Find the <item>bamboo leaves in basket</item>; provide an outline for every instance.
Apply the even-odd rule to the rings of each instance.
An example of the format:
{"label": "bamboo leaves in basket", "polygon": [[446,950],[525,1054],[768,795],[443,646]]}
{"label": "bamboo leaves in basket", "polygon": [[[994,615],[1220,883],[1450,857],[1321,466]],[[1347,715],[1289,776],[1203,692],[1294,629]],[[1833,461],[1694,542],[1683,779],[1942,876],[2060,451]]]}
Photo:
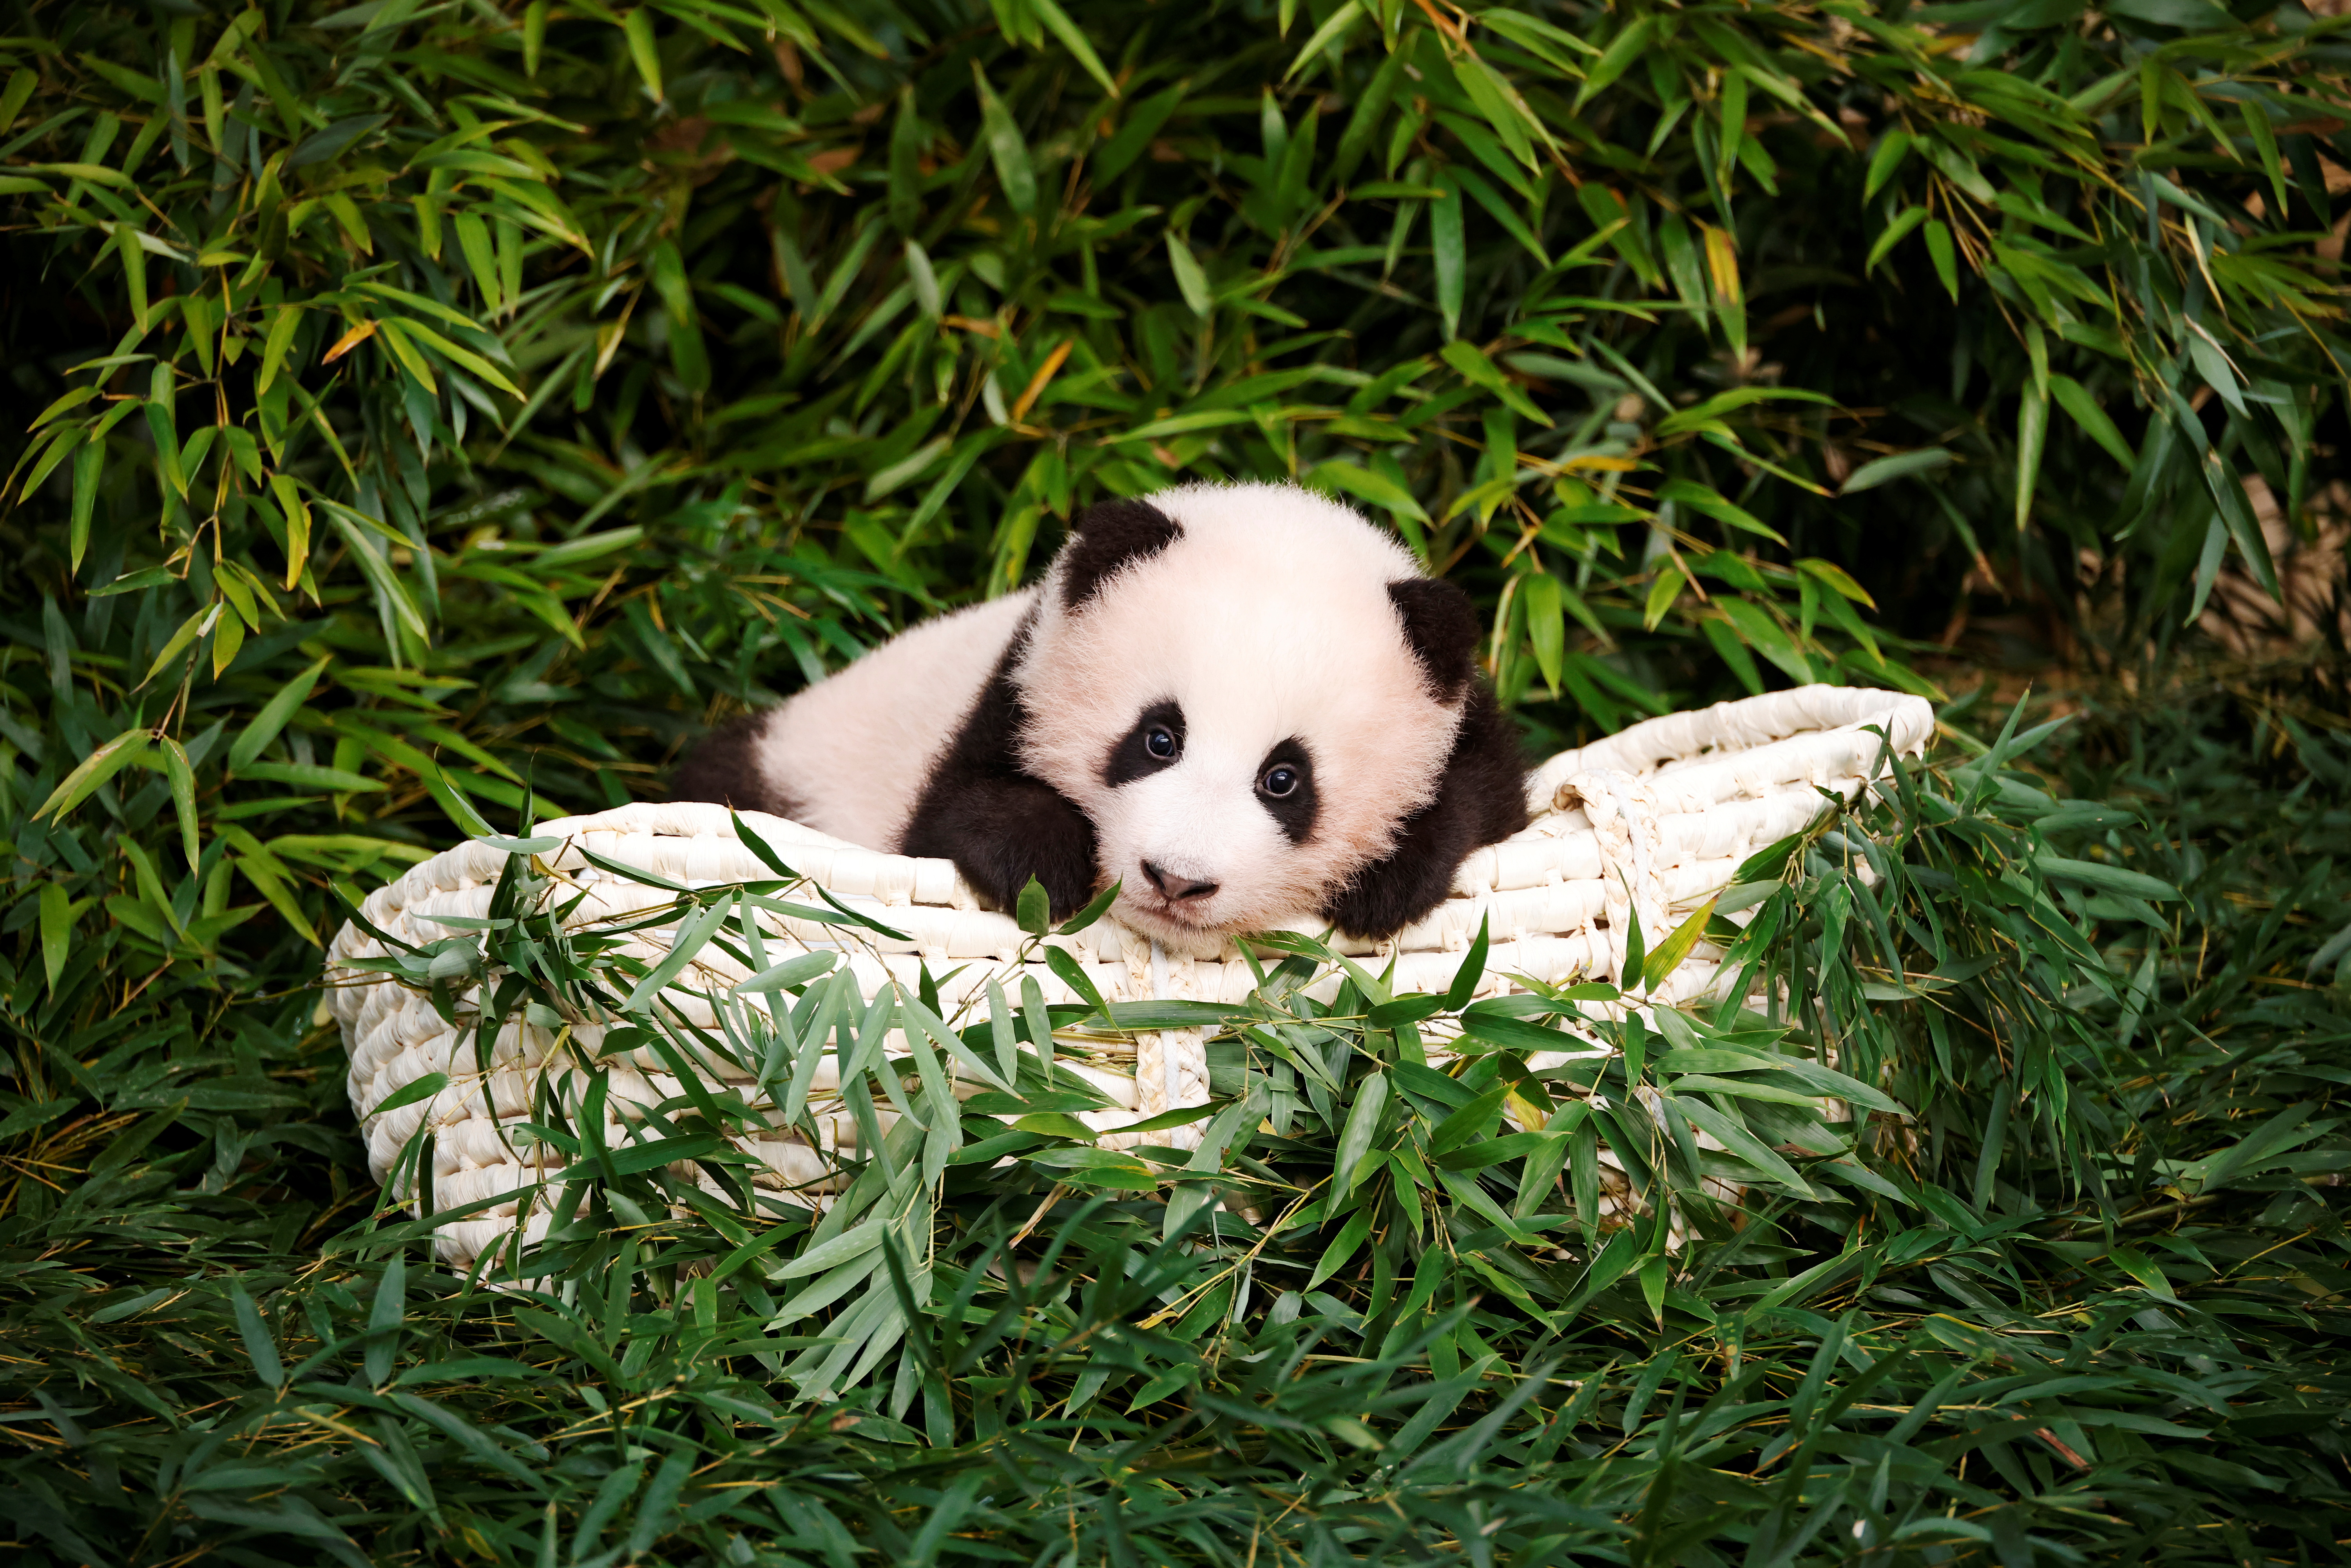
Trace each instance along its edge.
{"label": "bamboo leaves in basket", "polygon": [[[1585,1299],[1632,1270],[1661,1322],[1672,1258],[1759,1194],[1831,1203],[1839,1188],[1900,1199],[1901,1190],[1859,1164],[1853,1119],[1903,1113],[1884,1092],[1786,1043],[1789,1025],[1742,1009],[1748,976],[1778,936],[1790,890],[1758,883],[1754,926],[1730,940],[1722,1004],[1696,1012],[1623,1012],[1625,993],[1597,980],[1473,1002],[1489,953],[1482,932],[1444,994],[1408,995],[1303,935],[1268,939],[1289,952],[1245,1003],[1104,1003],[1087,983],[1082,1000],[1049,1009],[1030,975],[1017,1008],[995,979],[948,1017],[932,975],[862,993],[857,971],[824,949],[778,960],[758,915],[813,914],[789,866],[760,844],[778,879],[660,893],[661,879],[583,851],[600,872],[646,878],[646,904],[581,923],[581,899],[543,871],[544,837],[493,841],[507,856],[485,918],[432,916],[461,934],[413,946],[369,927],[392,956],[356,966],[429,988],[444,1019],[470,1028],[451,1060],[486,1073],[536,1030],[530,1111],[497,1130],[513,1155],[494,1191],[444,1203],[430,1191],[439,1137],[478,1147],[484,1102],[460,1071],[430,1074],[369,1108],[371,1117],[434,1099],[390,1176],[428,1212],[416,1229],[509,1214],[482,1253],[488,1278],[564,1297],[632,1261],[611,1251],[616,1236],[674,1260],[721,1242],[709,1279],[751,1270],[772,1288],[771,1330],[830,1312],[831,1333],[778,1365],[806,1397],[830,1397],[883,1365],[913,1323],[933,1312],[938,1203],[1036,1192],[1039,1219],[1066,1193],[1145,1194],[1163,1203],[1171,1237],[1201,1218],[1251,1241],[1250,1257],[1294,1255],[1311,1293],[1353,1265],[1374,1234],[1431,1239],[1447,1226],[1482,1226],[1475,1267],[1531,1320],[1564,1329]],[[1213,1101],[1127,1124],[1128,1135],[1206,1122],[1196,1148],[1112,1152],[1073,1114],[1109,1103],[1069,1062],[1115,1068],[1131,1030],[1199,1028],[1229,1043],[1211,1051]],[[1546,1300],[1531,1283],[1531,1255],[1566,1242],[1596,1251],[1583,1291]],[[852,946],[880,924],[844,908],[830,928]],[[667,1074],[649,1095],[630,1065]],[[1308,986],[1326,975],[1338,990],[1318,1002]]]}
{"label": "bamboo leaves in basket", "polygon": [[[1702,1325],[1720,1317],[1729,1274],[1776,1255],[1769,1238],[1863,1207],[1972,1224],[1886,1160],[1910,1134],[1917,1083],[1973,1084],[1988,1068],[1946,1053],[1947,1028],[2043,1007],[2032,988],[2084,984],[2074,915],[2001,891],[1995,871],[2041,842],[2001,800],[2068,831],[2012,770],[2038,737],[2013,729],[1950,776],[1901,769],[1891,810],[1844,819],[1759,854],[1731,894],[1723,1001],[1620,1017],[1605,981],[1462,1005],[1485,963],[1481,944],[1445,995],[1400,995],[1303,937],[1242,1005],[1119,1004],[1111,1020],[1129,1027],[1221,1024],[1204,1149],[1108,1155],[1068,1113],[1102,1102],[1050,1061],[1115,1059],[1093,1004],[1017,1004],[999,985],[949,1019],[910,988],[886,987],[868,1001],[830,954],[762,965],[743,925],[707,925],[744,980],[729,1000],[683,966],[675,981],[722,1000],[716,1031],[651,998],[601,1048],[651,1053],[679,1071],[682,1093],[610,1120],[610,1071],[583,1052],[580,1088],[547,1096],[521,1134],[557,1149],[533,1196],[557,1223],[488,1265],[549,1300],[528,1313],[558,1345],[585,1344],[625,1277],[656,1300],[737,1301],[765,1331],[737,1346],[810,1398],[882,1380],[891,1413],[944,1431],[963,1376],[1008,1388],[945,1341],[1025,1309],[1026,1243],[1049,1260],[1149,1199],[1148,1236],[1191,1239],[1143,1270],[1156,1302],[1128,1321],[1186,1351],[1173,1363],[1107,1351],[1071,1364],[1071,1399],[1116,1396],[1135,1409],[1242,1374],[1230,1364],[1269,1298],[1278,1322],[1317,1312],[1460,1369],[1499,1334],[1569,1332],[1590,1320]],[[823,1206],[743,1182],[758,1166],[733,1149],[775,1113],[691,1084],[695,1061],[750,1070],[760,1098],[824,1146],[806,1111],[820,1051],[841,1063],[838,1103],[862,1134],[837,1145],[838,1196]],[[618,930],[577,939],[573,988],[491,988],[544,1021],[586,999],[612,1011],[669,964],[624,952]],[[1798,1270],[1758,1277],[1760,1301],[1790,1309],[1866,1269],[1904,1266],[1901,1237]],[[629,932],[684,932],[751,894],[747,886],[705,888],[630,914]],[[521,957],[554,928],[494,913],[485,942]],[[575,1349],[626,1381],[662,1375],[652,1338],[613,1361]],[[2063,1098],[2030,1111],[2033,1136],[2068,1135]],[[524,892],[531,841],[511,842],[507,885]],[[392,1240],[460,1216],[449,1210],[381,1233]],[[2032,1083],[2056,1056],[1995,1070]],[[1305,994],[1310,979],[1344,976],[1326,1004]],[[1998,1166],[1983,1166],[1974,1202],[1991,1204]],[[1930,972],[1911,956],[1918,941],[1942,956]],[[1762,980],[1763,1011],[1738,999]],[[1464,1318],[1461,1291],[1490,1303]],[[1967,941],[2017,945],[1971,956]],[[423,950],[396,961],[429,972]]]}

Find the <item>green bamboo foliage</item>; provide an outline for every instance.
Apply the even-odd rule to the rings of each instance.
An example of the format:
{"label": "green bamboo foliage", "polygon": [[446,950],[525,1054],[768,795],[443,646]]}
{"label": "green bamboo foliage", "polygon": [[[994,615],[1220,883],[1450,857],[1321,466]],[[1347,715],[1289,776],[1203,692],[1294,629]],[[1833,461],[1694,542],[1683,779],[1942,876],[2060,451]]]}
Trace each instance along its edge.
{"label": "green bamboo foliage", "polygon": [[[919,1071],[873,1076],[926,1119],[821,1218],[760,1206],[724,1143],[739,1106],[672,1105],[616,1151],[544,1105],[570,1216],[504,1293],[450,1277],[365,1180],[314,982],[349,898],[465,834],[657,794],[664,761],[706,722],[814,679],[907,622],[1032,576],[1077,506],[1187,478],[1295,476],[1380,517],[1490,613],[1489,670],[1538,747],[1764,685],[1822,678],[1928,689],[1922,651],[1977,581],[2051,607],[2086,653],[2158,676],[2224,572],[2269,584],[2265,525],[2302,530],[2344,435],[2331,167],[2349,165],[2340,21],[2194,0],[1771,7],[781,0],[128,6],[41,0],[0,22],[0,1254],[5,1548],[30,1562],[959,1563],[1920,1562],[2323,1557],[2340,1538],[2343,987],[2348,978],[2340,719],[2304,690],[2147,706],[2064,736],[1954,707],[1937,762],[1750,875],[1710,928],[1765,985],[1761,1005],[1665,1015],[1562,1073],[1524,1068],[1607,988],[1474,1009],[1355,976],[1331,1006],[1299,994],[1306,948],[1213,1024],[1217,1167],[1165,1173],[1073,1134],[1049,1057],[1100,1035],[1024,998],[948,1019],[917,988],[890,1006],[999,1100],[949,1109]],[[426,988],[496,973],[493,1005],[609,1008],[655,1050],[776,1044],[673,1039],[642,973],[515,904],[516,922],[402,957]],[[787,1012],[847,999],[814,969],[768,976]],[[722,935],[758,887],[700,894],[695,928]]]}
{"label": "green bamboo foliage", "polygon": [[[2082,548],[2144,557],[2123,641],[2193,618],[2227,560],[2275,584],[2245,476],[2299,516],[2318,424],[2332,414],[2334,286],[2309,237],[2332,221],[2317,149],[2340,96],[2329,23],[2174,8],[1558,14],[1341,5],[1322,16],[1148,17],[1112,67],[1058,5],[984,15],[799,12],[785,5],[411,17],[398,6],[277,18],[259,8],[143,31],[97,9],[11,46],[9,190],[26,261],[105,323],[51,365],[57,386],[14,467],[12,499],[63,514],[48,591],[161,593],[161,625],[136,642],[152,733],[180,733],[189,695],[321,596],[320,564],[372,606],[392,668],[426,670],[452,595],[513,607],[577,643],[576,601],[624,618],[681,703],[758,694],[832,663],[897,616],[1019,580],[1075,504],[1193,476],[1290,476],[1367,505],[1494,605],[1493,674],[1545,735],[1616,725],[1717,678],[1919,682],[1865,618],[1886,523],[1959,559],[2022,556],[2027,571]],[[660,588],[597,595],[613,566],[699,558],[768,585],[781,611]],[[1923,319],[1953,347],[1948,394],[1910,363]],[[517,803],[512,758],[459,765],[502,806]],[[345,759],[428,782],[386,734]]]}
{"label": "green bamboo foliage", "polygon": [[[851,1563],[872,1552],[956,1564],[1078,1553],[1143,1563],[1245,1563],[1248,1541],[1333,1562],[1424,1563],[1475,1539],[1513,1557],[1712,1555],[1843,1563],[1856,1540],[1907,1563],[2161,1552],[2199,1562],[2210,1539],[2323,1547],[2343,1506],[2332,1370],[2343,1260],[2324,1184],[2344,1169],[2338,998],[2262,983],[2341,961],[2351,908],[2317,850],[2342,848],[2341,810],[2262,790],[2194,734],[2115,759],[2110,802],[2052,800],[2029,767],[2060,727],[2011,723],[1956,768],[1903,771],[1886,802],[1761,856],[1720,904],[1746,920],[1731,959],[1770,985],[1762,1007],[1659,1011],[1654,1030],[1596,1022],[1615,1055],[1528,1071],[1614,983],[1502,1006],[1391,992],[1353,973],[1326,1006],[1296,986],[1332,962],[1304,942],[1251,1000],[1218,1009],[998,1002],[948,1019],[920,987],[854,1007],[821,959],[769,963],[696,1032],[657,999],[713,942],[754,963],[741,905],[796,896],[791,880],[701,890],[643,919],[680,925],[679,946],[649,968],[613,939],[553,925],[522,839],[484,923],[386,962],[428,992],[488,978],[488,1015],[602,1013],[609,1045],[677,1056],[751,1052],[780,1081],[824,1042],[905,1027],[914,1050],[843,1087],[904,1099],[909,1113],[823,1212],[754,1196],[727,1141],[741,1104],[684,1094],[605,1145],[594,1084],[514,1129],[561,1155],[545,1176],[559,1221],[530,1254],[491,1260],[531,1287],[486,1294],[424,1260],[425,1220],[365,1211],[318,1176],[319,1098],[341,1094],[339,1071],[305,1099],[304,995],[238,1008],[238,1058],[180,1088],[148,1058],[190,1027],[150,1013],[49,1098],[9,1106],[25,1145],[0,1236],[16,1257],[70,1249],[80,1270],[20,1269],[8,1287],[18,1425],[57,1440],[4,1462],[32,1563],[159,1559],[102,1540],[322,1558]],[[1052,1062],[1106,1042],[1106,1024],[1214,1027],[1208,1161],[1106,1155],[1070,1131],[1079,1085]],[[2345,749],[2295,726],[2299,756],[2340,789]],[[266,1177],[235,1167],[271,1140],[287,1145]],[[1750,1185],[1742,1215],[1725,1210],[1708,1180]],[[1000,1084],[957,1106],[948,1077]],[[1462,1061],[1436,1071],[1427,1046],[1451,1038]],[[78,1181],[53,1197],[28,1168]]]}

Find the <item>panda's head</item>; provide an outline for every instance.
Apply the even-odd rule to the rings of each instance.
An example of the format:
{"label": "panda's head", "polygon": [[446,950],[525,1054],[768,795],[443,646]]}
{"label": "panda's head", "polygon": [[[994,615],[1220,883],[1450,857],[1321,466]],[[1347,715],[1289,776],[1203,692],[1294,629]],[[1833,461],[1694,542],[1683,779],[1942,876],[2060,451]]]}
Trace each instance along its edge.
{"label": "panda's head", "polygon": [[1295,486],[1250,484],[1189,486],[1084,511],[1041,586],[1035,620],[1013,673],[1028,718],[1019,742],[1023,766],[1077,803],[1094,825],[1101,877],[1123,883],[1119,918],[1176,947],[1206,952],[1228,934],[1311,920],[1395,850],[1400,823],[1434,800],[1470,696],[1478,622],[1458,588],[1426,578],[1406,550],[1345,507]]}

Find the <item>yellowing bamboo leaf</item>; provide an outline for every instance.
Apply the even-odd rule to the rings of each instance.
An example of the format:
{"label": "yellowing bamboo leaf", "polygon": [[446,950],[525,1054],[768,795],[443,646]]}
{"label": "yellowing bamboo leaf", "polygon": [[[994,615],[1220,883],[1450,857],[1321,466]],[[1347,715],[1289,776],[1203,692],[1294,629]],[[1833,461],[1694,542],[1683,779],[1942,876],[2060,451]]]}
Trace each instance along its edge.
{"label": "yellowing bamboo leaf", "polygon": [[1052,350],[1024,388],[1010,410],[1012,422],[1017,423],[1022,421],[1070,355],[1074,345],[1074,340],[1065,340]]}
{"label": "yellowing bamboo leaf", "polygon": [[1704,250],[1714,291],[1721,299],[1735,305],[1744,303],[1738,268],[1734,239],[1727,230],[1701,223]]}
{"label": "yellowing bamboo leaf", "polygon": [[379,321],[371,319],[360,322],[349,329],[331,345],[321,359],[321,364],[331,364],[376,334],[379,327]]}
{"label": "yellowing bamboo leaf", "polygon": [[1804,558],[1795,563],[1799,570],[1815,578],[1844,598],[1876,608],[1875,601],[1843,568],[1832,562],[1815,558]]}
{"label": "yellowing bamboo leaf", "polygon": [[1714,913],[1718,899],[1710,898],[1683,920],[1659,946],[1645,956],[1641,977],[1644,987],[1653,994],[1696,945]]}
{"label": "yellowing bamboo leaf", "polygon": [[287,522],[287,570],[282,587],[290,592],[297,587],[307,567],[311,529],[311,519],[308,508],[301,497],[297,480],[290,475],[281,473],[272,476],[270,486]]}

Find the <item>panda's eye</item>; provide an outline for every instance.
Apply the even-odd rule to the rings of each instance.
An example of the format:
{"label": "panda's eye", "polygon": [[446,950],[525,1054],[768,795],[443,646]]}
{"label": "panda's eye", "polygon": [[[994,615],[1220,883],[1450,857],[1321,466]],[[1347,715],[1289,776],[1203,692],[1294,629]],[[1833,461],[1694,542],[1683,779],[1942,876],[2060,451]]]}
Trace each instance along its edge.
{"label": "panda's eye", "polygon": [[1173,758],[1178,750],[1178,740],[1170,729],[1163,726],[1153,726],[1144,736],[1144,747],[1152,757],[1163,760]]}
{"label": "panda's eye", "polygon": [[1294,793],[1300,781],[1298,772],[1293,768],[1284,765],[1270,768],[1261,779],[1259,787],[1261,792],[1272,799],[1284,799]]}

